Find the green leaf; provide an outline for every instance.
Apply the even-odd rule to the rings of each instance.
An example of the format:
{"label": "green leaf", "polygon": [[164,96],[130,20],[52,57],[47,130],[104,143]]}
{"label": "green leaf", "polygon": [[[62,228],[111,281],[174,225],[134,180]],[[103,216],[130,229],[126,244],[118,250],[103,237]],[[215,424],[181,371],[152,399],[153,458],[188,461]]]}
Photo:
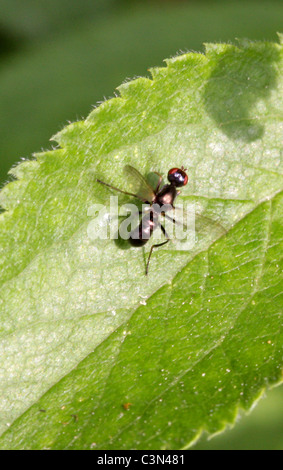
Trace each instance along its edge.
{"label": "green leaf", "polygon": [[[17,179],[1,190],[0,203],[7,210],[0,216],[1,318],[1,403],[2,429],[1,448],[38,448],[155,449],[188,447],[205,430],[212,434],[220,431],[235,420],[239,408],[249,409],[265,389],[280,382],[282,362],[281,314],[282,310],[282,116],[282,45],[243,41],[238,45],[208,45],[206,55],[190,53],[166,61],[167,67],[152,70],[153,80],[141,78],[121,85],[119,97],[103,103],[83,122],[72,123],[55,137],[61,148],[35,156],[37,160],[23,163],[11,171]],[[168,168],[183,165],[188,169],[189,181],[178,201],[195,203],[200,212],[224,225],[228,233],[220,238],[214,231],[199,233],[195,247],[189,251],[177,251],[173,241],[153,253],[148,277],[144,276],[145,254],[141,249],[126,249],[112,240],[94,240],[90,235],[92,207],[95,203],[109,204],[110,191],[96,182],[97,177],[125,190],[123,167],[130,163],[144,175],[156,170],[166,176]],[[124,195],[118,199],[121,204],[130,200]]]}

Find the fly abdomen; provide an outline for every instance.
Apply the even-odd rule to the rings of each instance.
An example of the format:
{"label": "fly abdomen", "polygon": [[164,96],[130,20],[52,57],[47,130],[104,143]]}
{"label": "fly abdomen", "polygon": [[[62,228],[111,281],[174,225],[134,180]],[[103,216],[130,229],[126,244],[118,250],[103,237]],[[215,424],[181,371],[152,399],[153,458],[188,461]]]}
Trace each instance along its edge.
{"label": "fly abdomen", "polygon": [[148,212],[141,220],[140,224],[130,233],[129,241],[132,246],[137,247],[143,246],[148,241],[152,234],[154,229],[158,226],[158,216],[152,211]]}

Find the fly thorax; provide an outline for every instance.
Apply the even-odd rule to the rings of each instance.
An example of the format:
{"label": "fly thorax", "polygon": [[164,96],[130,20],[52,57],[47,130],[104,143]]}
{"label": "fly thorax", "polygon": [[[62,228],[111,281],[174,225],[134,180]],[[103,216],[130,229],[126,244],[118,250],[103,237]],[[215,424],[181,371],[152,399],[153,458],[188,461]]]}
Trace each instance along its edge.
{"label": "fly thorax", "polygon": [[174,201],[177,195],[177,191],[174,185],[165,185],[157,196],[157,198],[156,203],[160,206],[164,206],[165,208],[164,212],[166,212],[172,208]]}

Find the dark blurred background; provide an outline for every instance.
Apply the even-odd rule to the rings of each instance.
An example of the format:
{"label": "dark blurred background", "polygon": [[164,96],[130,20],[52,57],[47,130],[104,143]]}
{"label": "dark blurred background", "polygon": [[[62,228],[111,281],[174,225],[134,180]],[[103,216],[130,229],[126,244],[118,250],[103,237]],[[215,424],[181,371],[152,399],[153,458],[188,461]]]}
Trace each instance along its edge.
{"label": "dark blurred background", "polygon": [[[86,117],[97,102],[113,96],[116,88],[126,79],[141,75],[148,75],[147,69],[152,66],[162,66],[163,60],[181,51],[204,51],[203,42],[216,42],[233,41],[237,38],[246,37],[252,39],[277,41],[276,32],[283,32],[283,0],[79,0],[0,0],[0,104],[1,108],[0,127],[0,188],[8,180],[7,171],[22,158],[29,158],[32,153],[51,148],[50,137],[69,122]],[[283,391],[282,387],[269,392],[266,399],[262,400],[251,415],[243,418],[234,429],[207,442],[204,437],[196,448],[283,448]]]}

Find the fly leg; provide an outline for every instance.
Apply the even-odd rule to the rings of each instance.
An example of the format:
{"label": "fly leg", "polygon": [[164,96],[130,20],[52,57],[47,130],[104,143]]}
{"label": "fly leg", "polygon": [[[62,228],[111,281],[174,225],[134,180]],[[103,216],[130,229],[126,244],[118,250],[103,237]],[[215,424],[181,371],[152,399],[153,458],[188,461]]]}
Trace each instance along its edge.
{"label": "fly leg", "polygon": [[164,217],[171,221],[173,223],[177,225],[184,226],[186,229],[187,225],[186,224],[180,221],[175,220],[173,217],[171,217],[165,213],[164,214],[163,213]]}
{"label": "fly leg", "polygon": [[175,224],[180,224],[180,222],[175,220],[173,217],[171,217],[165,213],[162,213],[163,216]]}
{"label": "fly leg", "polygon": [[146,275],[148,274],[149,266],[150,259],[154,248],[160,247],[164,245],[170,241],[169,237],[164,227],[160,224],[159,224],[161,229],[163,233],[167,240],[161,243],[152,245],[150,251],[147,262],[146,269]]}
{"label": "fly leg", "polygon": [[110,188],[121,193],[132,196],[140,200],[145,203],[147,203],[149,202],[145,199],[136,194],[125,191],[122,190],[116,187],[102,181],[98,179],[96,179],[97,182]]}

